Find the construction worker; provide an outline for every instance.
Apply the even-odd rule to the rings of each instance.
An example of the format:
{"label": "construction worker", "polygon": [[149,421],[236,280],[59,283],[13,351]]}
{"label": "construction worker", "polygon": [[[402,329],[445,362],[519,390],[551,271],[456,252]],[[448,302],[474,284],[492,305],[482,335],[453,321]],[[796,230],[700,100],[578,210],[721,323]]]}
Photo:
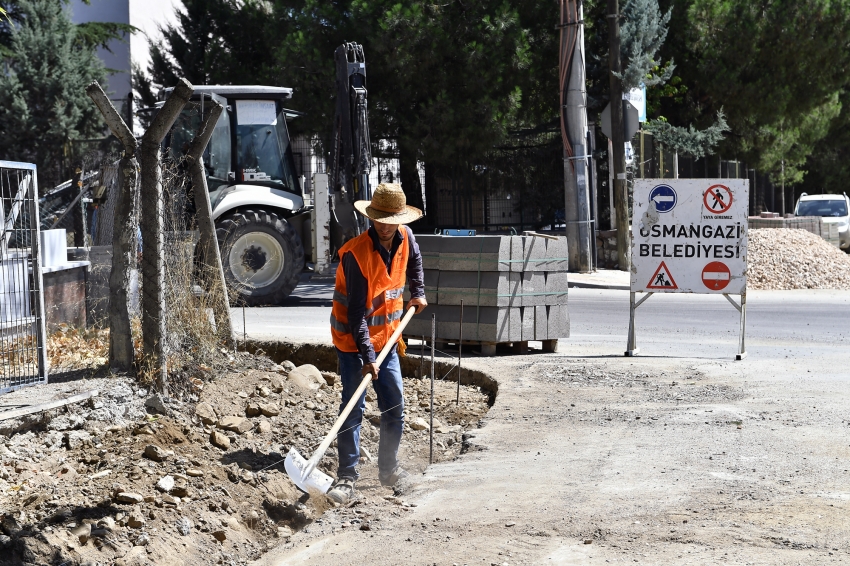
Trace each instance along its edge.
{"label": "construction worker", "polygon": [[[378,460],[379,480],[383,486],[392,486],[409,475],[398,463],[398,452],[404,424],[403,382],[396,344],[379,367],[375,364],[377,356],[398,326],[405,310],[403,304],[405,280],[409,283],[411,298],[407,308],[415,306],[420,313],[427,305],[421,255],[411,230],[405,225],[422,217],[420,209],[409,206],[399,184],[385,183],[377,186],[370,201],[357,201],[354,205],[358,212],[372,220],[372,226],[364,233],[346,243],[340,250],[330,325],[334,344],[337,350],[342,387],[341,413],[365,375],[371,374],[381,416]],[[327,496],[342,505],[353,497],[360,454],[360,432],[365,403],[365,392],[342,426],[337,437],[339,460],[337,479]]]}

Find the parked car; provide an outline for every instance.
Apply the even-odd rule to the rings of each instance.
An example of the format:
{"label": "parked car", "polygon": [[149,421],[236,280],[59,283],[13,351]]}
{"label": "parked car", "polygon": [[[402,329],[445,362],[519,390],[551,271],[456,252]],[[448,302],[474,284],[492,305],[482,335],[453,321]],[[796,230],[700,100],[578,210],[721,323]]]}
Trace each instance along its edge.
{"label": "parked car", "polygon": [[795,216],[821,216],[825,224],[838,224],[840,248],[846,252],[850,253],[850,198],[845,194],[841,195],[831,194],[810,195],[803,193],[797,203],[795,210]]}

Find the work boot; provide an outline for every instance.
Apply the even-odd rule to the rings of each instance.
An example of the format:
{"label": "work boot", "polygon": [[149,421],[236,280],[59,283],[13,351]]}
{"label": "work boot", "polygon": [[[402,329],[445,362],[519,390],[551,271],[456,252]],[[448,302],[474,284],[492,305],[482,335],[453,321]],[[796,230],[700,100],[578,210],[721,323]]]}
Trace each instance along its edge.
{"label": "work boot", "polygon": [[379,474],[380,483],[384,486],[388,487],[392,487],[396,485],[399,481],[409,477],[410,475],[408,472],[399,466],[389,475],[385,476],[383,474]]}
{"label": "work boot", "polygon": [[338,479],[332,488],[327,494],[328,497],[335,502],[341,505],[345,505],[353,498],[354,492],[355,480],[351,478],[347,478],[343,477]]}

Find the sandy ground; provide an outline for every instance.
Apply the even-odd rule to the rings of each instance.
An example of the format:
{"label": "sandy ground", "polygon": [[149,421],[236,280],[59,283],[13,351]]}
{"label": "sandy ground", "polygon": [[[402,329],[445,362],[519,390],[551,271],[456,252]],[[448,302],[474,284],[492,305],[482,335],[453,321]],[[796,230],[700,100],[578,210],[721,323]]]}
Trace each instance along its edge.
{"label": "sandy ground", "polygon": [[335,509],[328,512],[321,526],[294,535],[288,548],[270,552],[256,564],[600,564],[623,563],[666,564],[850,564],[850,452],[847,371],[810,360],[746,360],[739,362],[701,358],[623,358],[615,356],[575,356],[568,347],[566,353],[474,360],[471,364],[499,380],[499,395],[484,424],[469,441],[471,450],[455,461],[429,467],[400,498],[411,507],[367,532],[338,528]]}

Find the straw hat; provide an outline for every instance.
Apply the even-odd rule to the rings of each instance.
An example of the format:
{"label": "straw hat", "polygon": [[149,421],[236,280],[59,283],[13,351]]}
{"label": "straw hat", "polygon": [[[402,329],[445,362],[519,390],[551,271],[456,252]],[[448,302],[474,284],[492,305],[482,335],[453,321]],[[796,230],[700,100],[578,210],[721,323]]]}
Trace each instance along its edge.
{"label": "straw hat", "polygon": [[388,224],[408,224],[422,217],[423,213],[417,208],[406,205],[406,198],[399,183],[383,183],[378,185],[373,193],[371,201],[361,200],[354,203],[355,208],[363,215],[373,220]]}

